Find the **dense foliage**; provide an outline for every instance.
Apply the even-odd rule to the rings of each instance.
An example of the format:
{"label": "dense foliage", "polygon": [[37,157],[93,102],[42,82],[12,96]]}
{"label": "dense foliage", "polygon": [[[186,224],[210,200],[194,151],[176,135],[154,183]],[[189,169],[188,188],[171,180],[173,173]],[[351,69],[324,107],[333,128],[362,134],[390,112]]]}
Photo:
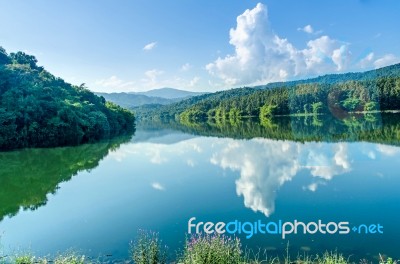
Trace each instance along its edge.
{"label": "dense foliage", "polygon": [[0,47],[0,149],[8,149],[28,147],[47,147],[69,145],[74,145],[86,142],[92,142],[134,130],[134,123],[135,119],[133,113],[105,100],[86,89],[84,85],[76,86],[67,83],[63,80],[54,76],[38,65],[35,57],[21,52],[7,54],[4,49]]}
{"label": "dense foliage", "polygon": [[235,97],[247,95],[253,93],[255,90],[251,88],[239,88],[226,91],[222,91],[210,94],[205,94],[197,96],[192,97],[188,99],[176,103],[163,106],[161,105],[147,105],[139,107],[133,108],[134,112],[142,119],[162,119],[169,118],[177,116],[184,111],[197,104],[206,104],[210,103],[210,107],[213,102],[217,102]]}
{"label": "dense foliage", "polygon": [[213,119],[220,120],[234,120],[243,117],[258,117],[262,120],[277,115],[307,115],[330,114],[336,117],[343,118],[354,112],[396,110],[400,109],[400,64],[362,73],[354,73],[327,75],[313,79],[282,83],[275,83],[254,88],[242,88],[194,97],[176,104],[149,109],[142,108],[136,111],[144,118],[179,118],[182,122],[195,121],[201,121]]}

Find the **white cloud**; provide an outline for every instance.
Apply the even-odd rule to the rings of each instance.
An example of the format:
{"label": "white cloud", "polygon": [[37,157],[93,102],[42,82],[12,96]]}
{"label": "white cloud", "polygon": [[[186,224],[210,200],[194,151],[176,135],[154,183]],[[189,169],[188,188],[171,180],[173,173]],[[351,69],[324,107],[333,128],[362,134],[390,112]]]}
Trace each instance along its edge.
{"label": "white cloud", "polygon": [[125,81],[121,79],[114,75],[110,77],[105,79],[97,80],[92,85],[88,85],[94,90],[98,92],[128,92],[133,91],[137,92],[152,89],[164,87],[184,88],[195,88],[200,86],[199,83],[201,79],[200,77],[196,76],[191,79],[187,78],[181,78],[178,76],[170,76],[167,78],[162,78],[165,73],[163,70],[155,69],[150,69],[143,73],[143,77],[137,82],[133,81]]}
{"label": "white cloud", "polygon": [[370,53],[360,60],[359,64],[360,68],[367,68],[371,66],[374,62],[375,53],[371,52]]}
{"label": "white cloud", "polygon": [[152,42],[148,44],[143,47],[144,52],[145,51],[149,51],[155,48],[157,44],[157,42]]}
{"label": "white cloud", "polygon": [[109,78],[96,81],[96,84],[106,87],[110,87],[112,88],[117,87],[126,86],[130,84],[132,84],[135,82],[125,82],[117,77],[118,76],[112,76]]}
{"label": "white cloud", "polygon": [[334,176],[349,172],[351,168],[349,160],[347,153],[347,145],[342,143],[338,143],[332,147],[333,157],[331,158],[326,155],[323,150],[321,151],[318,145],[312,149],[307,150],[307,162],[305,168],[309,169],[312,176],[326,180],[331,180]]}
{"label": "white cloud", "polygon": [[145,72],[145,76],[147,77],[151,80],[155,80],[157,76],[163,74],[164,72],[160,70],[154,69],[150,70],[149,70]]}
{"label": "white cloud", "polygon": [[127,157],[127,153],[122,151],[111,151],[108,155],[109,157],[114,159],[115,161],[120,162],[121,162]]}
{"label": "white cloud", "polygon": [[387,156],[393,156],[400,152],[400,148],[386,145],[377,145],[376,150],[377,148],[377,151]]}
{"label": "white cloud", "polygon": [[320,153],[316,155],[314,160],[309,160],[309,162],[314,162],[322,161],[320,165],[313,167],[310,171],[313,176],[322,178],[326,180],[331,180],[334,176],[342,174],[350,171],[350,162],[348,161],[347,150],[347,144],[340,143],[334,146],[335,155],[330,159],[325,156],[325,155]]}
{"label": "white cloud", "polygon": [[311,184],[306,188],[309,190],[313,192],[315,192],[317,190],[318,186],[318,184],[317,183],[313,183]]}
{"label": "white cloud", "polygon": [[224,169],[230,169],[234,171],[240,171],[240,177],[236,182],[236,194],[243,196],[245,206],[255,211],[261,212],[269,217],[275,210],[275,202],[277,191],[285,182],[290,180],[296,175],[299,165],[296,157],[298,152],[297,145],[264,139],[254,139],[249,141],[244,142],[229,140],[224,148],[219,153],[215,153],[211,159],[211,163],[221,166]]}
{"label": "white cloud", "polygon": [[[241,15],[237,17],[237,27],[230,30],[230,44],[235,47],[235,53],[227,56],[223,58],[219,58],[205,66],[209,73],[223,80],[225,86],[240,85],[251,85],[262,84],[274,81],[281,81],[298,76],[315,75],[330,72],[344,71],[348,66],[350,57],[349,44],[336,40],[332,39],[328,36],[322,36],[307,43],[307,48],[302,50],[296,48],[286,39],[281,38],[270,28],[270,24],[268,18],[267,7],[260,3],[252,10],[247,10]],[[310,25],[309,31],[313,28]]]}
{"label": "white cloud", "polygon": [[[301,51],[299,51],[300,55],[299,63],[298,63],[300,67],[297,75],[307,74],[324,73],[334,71],[341,71],[345,69],[349,61],[350,57],[350,53],[348,50],[348,44],[343,44],[336,40],[332,39],[328,36],[323,36],[317,39],[312,40],[307,43],[308,48]],[[306,67],[301,68],[303,61],[306,63]]]}
{"label": "white cloud", "polygon": [[120,91],[124,90],[128,90],[136,83],[133,81],[125,81],[121,79],[120,79],[116,76],[114,75],[106,79],[103,79],[95,81],[95,85],[98,86],[100,86],[100,88],[106,88],[110,89],[111,87],[112,92]]}
{"label": "white cloud", "polygon": [[387,54],[382,57],[378,59],[374,62],[374,66],[375,68],[379,68],[387,66],[400,62],[400,59],[395,56],[396,55],[391,54]]}
{"label": "white cloud", "polygon": [[[196,166],[196,160],[189,154],[194,152],[199,153],[203,152],[201,145],[200,147],[201,140],[194,139],[183,137],[181,140],[172,134],[170,139],[169,136],[164,136],[153,138],[144,138],[140,140],[140,135],[138,141],[133,144],[127,144],[119,148],[116,152],[112,152],[111,158],[113,158],[117,161],[120,161],[128,157],[139,156],[137,157],[153,164],[160,165],[173,161],[174,157],[179,157],[180,161],[186,162],[188,166]],[[175,143],[171,143],[171,139],[174,142],[176,141]]]}
{"label": "white cloud", "polygon": [[168,78],[161,78],[167,75],[164,71],[157,69],[152,69],[145,72],[144,76],[141,80],[141,90],[146,90],[164,87],[169,87],[185,89],[199,87],[199,83],[201,79],[200,77],[196,76],[191,79],[182,78],[178,76],[171,76],[170,77],[168,73]]}
{"label": "white cloud", "polygon": [[189,146],[195,151],[198,153],[202,153],[203,151],[202,147],[198,144],[196,143],[191,143],[187,145]]}
{"label": "white cloud", "polygon": [[337,67],[337,71],[341,71],[344,70],[347,65],[349,61],[349,57],[350,53],[347,45],[343,45],[338,49],[333,50],[332,55],[332,60]]}
{"label": "white cloud", "polygon": [[192,67],[193,66],[188,63],[185,63],[185,64],[181,66],[181,71],[187,71],[191,69]]}
{"label": "white cloud", "polygon": [[379,58],[376,58],[375,53],[371,52],[363,58],[358,62],[358,66],[363,69],[368,68],[375,68],[375,69],[391,65],[400,62],[400,58],[399,58],[392,54],[387,54]]}
{"label": "white cloud", "polygon": [[161,76],[164,72],[160,70],[156,69],[151,69],[153,70],[149,70],[144,73],[145,77],[142,81],[145,85],[149,87],[153,87],[157,85],[158,81],[157,79],[160,74]]}
{"label": "white cloud", "polygon": [[190,81],[189,86],[189,87],[193,87],[194,86],[199,82],[200,78],[196,76],[197,77],[195,77]]}
{"label": "white cloud", "polygon": [[307,33],[310,34],[314,33],[314,30],[311,25],[307,25],[302,28],[298,28],[298,31],[302,31]]}
{"label": "white cloud", "polygon": [[150,157],[150,162],[154,164],[162,164],[168,161],[169,160],[161,155],[161,150],[159,148],[155,148],[155,149],[149,151],[149,154],[148,154],[151,158]]}
{"label": "white cloud", "polygon": [[188,159],[186,162],[188,166],[193,167],[194,167],[196,163],[191,159]]}
{"label": "white cloud", "polygon": [[315,30],[310,24],[305,26],[301,28],[296,29],[299,31],[302,31],[308,34],[318,35],[322,33],[324,31],[320,30],[316,31]]}
{"label": "white cloud", "polygon": [[370,150],[367,154],[367,156],[371,159],[376,159],[376,155],[375,152],[371,151]]}
{"label": "white cloud", "polygon": [[303,190],[307,190],[312,192],[316,192],[318,189],[320,185],[326,185],[327,182],[325,181],[316,181],[318,182],[314,182],[305,187],[303,187]]}
{"label": "white cloud", "polygon": [[152,188],[156,189],[154,190],[164,191],[165,189],[165,187],[159,183],[157,182],[155,182],[151,184]]}

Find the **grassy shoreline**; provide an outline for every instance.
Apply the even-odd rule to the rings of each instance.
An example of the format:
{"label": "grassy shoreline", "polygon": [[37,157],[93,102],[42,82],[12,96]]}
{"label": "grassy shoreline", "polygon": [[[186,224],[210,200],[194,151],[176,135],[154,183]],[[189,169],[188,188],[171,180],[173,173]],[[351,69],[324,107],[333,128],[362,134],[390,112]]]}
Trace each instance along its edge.
{"label": "grassy shoreline", "polygon": [[225,236],[203,235],[195,235],[186,238],[185,244],[182,250],[178,251],[175,258],[169,257],[168,247],[160,240],[158,233],[144,231],[140,231],[135,241],[131,242],[128,259],[120,259],[100,258],[91,258],[73,251],[51,257],[37,257],[30,253],[18,254],[11,256],[2,256],[0,250],[0,264],[37,264],[49,264],[47,263],[62,264],[113,263],[158,264],[257,264],[347,264],[357,263],[366,264],[370,263],[389,264],[396,264],[400,262],[384,255],[379,255],[379,259],[374,261],[365,259],[352,259],[351,256],[346,256],[336,251],[326,251],[320,254],[310,255],[306,253],[298,253],[297,257],[293,258],[288,244],[286,249],[286,253],[282,255],[269,255],[261,249],[254,251],[247,249],[243,250],[240,239]]}

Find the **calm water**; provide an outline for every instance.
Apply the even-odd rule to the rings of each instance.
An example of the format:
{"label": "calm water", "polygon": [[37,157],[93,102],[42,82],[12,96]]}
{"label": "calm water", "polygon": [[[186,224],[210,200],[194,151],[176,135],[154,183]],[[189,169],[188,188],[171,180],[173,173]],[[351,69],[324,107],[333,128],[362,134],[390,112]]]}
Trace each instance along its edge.
{"label": "calm water", "polygon": [[[187,231],[187,221],[192,217],[197,217],[197,221],[287,221],[349,221],[351,225],[380,224],[384,226],[384,234],[314,235],[290,235],[284,240],[278,235],[256,235],[250,239],[243,238],[243,244],[251,248],[261,247],[267,249],[270,255],[282,255],[289,241],[292,253],[303,252],[316,253],[327,250],[337,250],[353,257],[353,261],[363,257],[374,259],[380,253],[400,258],[398,221],[400,214],[400,154],[398,121],[388,124],[387,120],[376,119],[360,132],[354,122],[350,129],[336,134],[338,139],[324,138],[323,128],[314,122],[314,128],[302,119],[287,121],[293,130],[284,129],[284,125],[269,124],[262,126],[251,122],[223,127],[211,123],[197,128],[167,129],[175,126],[140,126],[133,138],[123,138],[111,142],[65,148],[22,150],[0,154],[0,232],[3,255],[26,250],[39,255],[51,254],[73,248],[93,257],[109,254],[115,259],[127,257],[130,241],[135,238],[138,229],[156,230],[173,251],[182,245]],[[321,134],[316,141],[316,131]]]}

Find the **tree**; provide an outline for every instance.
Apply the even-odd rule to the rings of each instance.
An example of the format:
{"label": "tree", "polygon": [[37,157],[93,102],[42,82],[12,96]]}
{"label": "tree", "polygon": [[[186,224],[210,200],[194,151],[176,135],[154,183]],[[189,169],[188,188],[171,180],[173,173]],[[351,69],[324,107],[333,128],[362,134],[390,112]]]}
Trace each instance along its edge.
{"label": "tree", "polygon": [[10,56],[11,60],[16,64],[28,65],[31,67],[29,68],[36,69],[37,67],[37,60],[34,56],[26,54],[27,53],[21,52],[20,51],[16,53],[11,53]]}
{"label": "tree", "polygon": [[6,52],[4,48],[0,46],[0,65],[5,64],[11,63],[9,62],[11,61]]}
{"label": "tree", "polygon": [[377,111],[378,109],[378,104],[375,102],[369,102],[365,104],[364,107],[364,111]]}
{"label": "tree", "polygon": [[323,106],[322,102],[315,102],[317,103],[313,103],[312,106],[312,113],[315,115],[320,114]]}
{"label": "tree", "polygon": [[260,110],[260,118],[269,118],[273,116],[274,114],[275,116],[275,111],[277,107],[277,105],[269,105],[265,104],[267,105],[262,106]]}

